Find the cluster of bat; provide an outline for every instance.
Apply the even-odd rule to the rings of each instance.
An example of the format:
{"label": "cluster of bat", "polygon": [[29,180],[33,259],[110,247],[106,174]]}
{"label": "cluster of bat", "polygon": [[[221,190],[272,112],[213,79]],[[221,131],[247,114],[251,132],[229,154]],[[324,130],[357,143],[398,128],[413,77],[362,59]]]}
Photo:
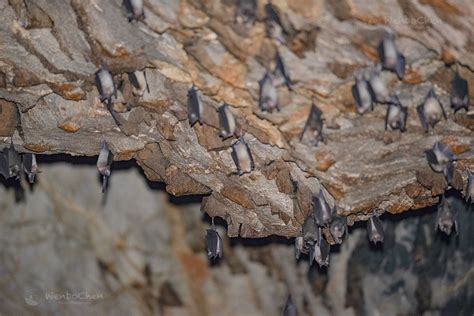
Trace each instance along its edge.
{"label": "cluster of bat", "polygon": [[[405,65],[405,58],[401,52],[396,47],[392,33],[386,33],[378,46],[378,50],[381,63],[371,70],[369,74],[357,75],[352,89],[352,93],[355,101],[357,111],[361,115],[373,109],[375,103],[384,104],[388,105],[385,120],[385,130],[389,127],[394,130],[398,129],[403,133],[406,129],[406,122],[408,113],[407,107],[403,106],[397,95],[391,95],[386,86],[381,74],[381,69],[395,72],[400,80],[404,79]],[[425,131],[428,132],[430,127],[433,128],[442,118],[446,119],[446,113],[433,88],[431,88],[422,104],[418,105],[416,109],[421,123]],[[451,106],[455,112],[461,109],[468,111],[469,102],[468,82],[461,77],[457,70],[451,84],[452,88],[451,95]]]}
{"label": "cluster of bat", "polygon": [[6,179],[12,178],[17,180],[20,179],[23,170],[27,177],[30,183],[34,183],[36,175],[40,172],[37,165],[36,158],[35,154],[29,153],[19,154],[12,143],[11,143],[10,147],[7,147],[0,151],[0,174]]}

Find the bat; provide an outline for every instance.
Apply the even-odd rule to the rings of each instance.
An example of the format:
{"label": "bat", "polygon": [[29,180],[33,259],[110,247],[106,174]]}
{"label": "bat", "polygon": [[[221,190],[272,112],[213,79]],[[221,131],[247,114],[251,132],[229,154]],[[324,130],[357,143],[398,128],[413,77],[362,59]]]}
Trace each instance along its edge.
{"label": "bat", "polygon": [[347,230],[347,226],[346,217],[342,217],[338,215],[334,216],[330,225],[330,231],[331,235],[336,243],[341,245],[342,241],[342,238]]}
{"label": "bat", "polygon": [[145,18],[144,7],[144,5],[143,0],[124,0],[123,3],[126,9],[127,13],[127,17],[129,22],[141,20]]}
{"label": "bat", "polygon": [[368,81],[362,79],[356,78],[356,82],[352,87],[352,94],[355,101],[357,112],[362,115],[370,110],[371,112],[373,109],[373,102],[371,90]]}
{"label": "bat", "polygon": [[283,26],[281,19],[277,10],[270,2],[265,5],[265,24],[266,28],[267,36],[274,39],[283,44],[286,42],[283,36],[286,32]]}
{"label": "bat", "polygon": [[404,55],[398,50],[395,44],[393,34],[387,32],[384,36],[379,45],[378,48],[379,57],[382,64],[383,69],[391,71],[397,74],[399,80],[403,80],[405,72],[405,65],[406,63]]}
{"label": "bat", "polygon": [[316,146],[318,145],[319,141],[324,141],[322,132],[323,128],[323,123],[322,112],[316,105],[313,100],[310,112],[304,128],[300,136],[300,141],[302,141],[305,134],[309,132],[310,139],[310,143]]}
{"label": "bat", "polygon": [[423,103],[417,106],[417,112],[421,123],[426,133],[429,131],[429,127],[433,128],[442,118],[446,119],[446,115],[442,106],[434,91],[433,87],[431,88]]}
{"label": "bat", "polygon": [[201,123],[203,108],[199,95],[197,88],[193,85],[191,89],[188,91],[187,98],[188,117],[191,127],[197,122]]}
{"label": "bat", "polygon": [[106,65],[103,61],[101,67],[95,74],[95,80],[98,91],[100,97],[100,101],[104,103],[111,114],[115,122],[118,126],[122,125],[115,112],[112,107],[112,96],[116,96],[114,97],[117,98],[117,90],[113,78],[112,74],[108,70]]}
{"label": "bat", "polygon": [[146,91],[150,94],[150,90],[146,76],[146,72],[144,69],[143,71],[139,71],[131,72],[127,73],[129,80],[132,85],[132,93],[136,96],[142,97]]}
{"label": "bat", "polygon": [[23,164],[24,170],[27,176],[30,183],[34,183],[36,175],[40,172],[38,168],[38,167],[36,159],[36,155],[31,153],[27,153],[22,155]]}
{"label": "bat", "polygon": [[283,315],[281,316],[296,316],[297,314],[297,309],[291,298],[291,295],[289,295],[286,302],[285,306],[284,306],[281,314]]}
{"label": "bat", "polygon": [[443,193],[440,204],[438,205],[438,209],[436,219],[436,225],[435,230],[439,229],[447,235],[451,234],[453,227],[454,227],[456,231],[456,235],[460,234],[459,233],[459,229],[457,220],[458,218],[458,212],[457,208],[452,205],[451,204],[448,198],[447,199]]}
{"label": "bat", "polygon": [[324,226],[328,226],[332,220],[332,219],[336,212],[335,208],[331,208],[327,202],[325,198],[322,190],[320,190],[318,194],[318,196],[314,197],[312,202],[316,220],[317,225],[322,227]]}
{"label": "bat", "polygon": [[321,236],[321,227],[318,227],[318,241],[315,245],[315,259],[318,264],[320,267],[324,266],[328,267],[329,265],[329,258],[330,246],[327,242],[324,237]]}
{"label": "bat", "polygon": [[391,98],[392,101],[389,103],[385,119],[385,131],[389,127],[394,130],[397,129],[402,132],[406,132],[406,124],[407,116],[408,112],[407,107],[404,107],[397,96]]}
{"label": "bat", "polygon": [[474,203],[474,176],[473,172],[469,169],[466,169],[467,173],[467,185],[465,197],[466,198],[466,202],[469,202],[469,199],[471,204]]}
{"label": "bat", "polygon": [[445,176],[449,184],[451,183],[453,176],[454,170],[452,162],[458,158],[451,152],[451,151],[447,145],[437,142],[435,142],[432,149],[426,150],[425,153],[429,164],[432,170],[438,173],[442,172]]}
{"label": "bat", "polygon": [[232,157],[237,168],[237,172],[240,176],[244,174],[249,173],[254,169],[254,163],[252,155],[248,146],[242,137],[236,141],[232,146]]}
{"label": "bat", "polygon": [[206,239],[206,243],[207,253],[209,259],[213,259],[222,258],[223,256],[223,251],[222,240],[220,236],[214,226],[214,222],[212,222],[212,225],[210,229],[207,229]]}
{"label": "bat", "polygon": [[372,100],[374,100],[379,103],[386,103],[390,100],[389,91],[387,88],[384,80],[381,75],[380,70],[380,66],[373,70],[369,79],[369,90],[371,94]]}
{"label": "bat", "polygon": [[468,82],[460,76],[458,72],[456,72],[452,82],[451,102],[451,106],[454,110],[455,114],[459,110],[464,108],[467,113],[469,105],[469,99]]}
{"label": "bat", "polygon": [[8,149],[5,148],[3,151],[0,151],[0,175],[1,175],[6,179],[10,178],[10,173],[8,159]]}
{"label": "bat", "polygon": [[113,155],[109,149],[107,142],[104,139],[101,144],[100,150],[97,162],[97,168],[99,172],[102,176],[102,193],[104,193],[107,185],[107,180],[108,178],[111,174],[111,165],[113,161]]}
{"label": "bat", "polygon": [[259,82],[259,106],[262,111],[273,112],[276,108],[279,112],[278,95],[277,90],[275,85],[275,81],[272,75],[266,72],[263,78]]}
{"label": "bat", "polygon": [[257,1],[255,0],[239,0],[237,3],[235,14],[235,20],[237,24],[243,24],[248,26],[254,24],[256,19],[257,5]]}
{"label": "bat", "polygon": [[285,65],[281,56],[277,50],[275,57],[275,68],[273,73],[277,78],[281,78],[281,81],[284,82],[287,87],[290,91],[292,90],[291,81],[290,77]]}
{"label": "bat", "polygon": [[21,159],[12,142],[10,146],[7,150],[8,154],[8,158],[9,174],[9,178],[13,177],[13,178],[17,179],[20,177],[20,173],[22,169],[21,164]]}
{"label": "bat", "polygon": [[370,217],[367,222],[367,229],[368,235],[370,242],[375,243],[373,244],[379,243],[377,242],[383,243],[384,236],[383,231],[383,226],[381,221],[378,217],[374,211],[372,215]]}
{"label": "bat", "polygon": [[220,106],[218,110],[219,114],[220,130],[220,136],[224,139],[228,138],[234,135],[236,130],[236,122],[234,117],[228,105],[224,104]]}

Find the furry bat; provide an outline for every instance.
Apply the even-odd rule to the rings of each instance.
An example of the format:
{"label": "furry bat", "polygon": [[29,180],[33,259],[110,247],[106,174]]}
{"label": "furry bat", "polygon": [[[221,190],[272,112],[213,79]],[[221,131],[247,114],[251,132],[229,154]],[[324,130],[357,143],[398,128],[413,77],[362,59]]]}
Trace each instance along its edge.
{"label": "furry bat", "polygon": [[242,136],[240,139],[235,142],[232,146],[232,157],[237,168],[237,174],[242,175],[246,173],[250,173],[254,168],[254,163],[252,155],[248,146]]}
{"label": "furry bat", "polygon": [[394,41],[394,37],[392,33],[386,33],[380,43],[378,47],[378,51],[379,55],[382,65],[383,69],[391,71],[396,73],[399,79],[399,80],[403,80],[405,72],[405,57],[397,48]]}
{"label": "furry bat", "polygon": [[375,210],[367,222],[367,229],[369,240],[375,244],[379,242],[382,243],[384,238],[383,227],[381,220],[377,217]]}
{"label": "furry bat", "polygon": [[447,118],[443,108],[433,89],[430,90],[423,103],[417,106],[417,112],[421,123],[426,133],[429,131],[429,127],[433,128],[442,118],[442,117]]}
{"label": "furry bat", "polygon": [[202,119],[203,106],[202,105],[197,88],[193,85],[191,89],[189,90],[187,95],[188,99],[187,100],[188,117],[191,127],[192,125],[193,127],[196,122],[202,123],[201,119]]}
{"label": "furry bat", "polygon": [[302,141],[306,133],[309,132],[310,143],[316,146],[318,145],[319,141],[324,141],[322,132],[323,128],[323,124],[322,111],[317,107],[313,101],[309,115],[304,128],[300,136],[300,141]]}
{"label": "furry bat", "polygon": [[101,144],[100,150],[97,162],[97,168],[99,172],[102,176],[102,193],[104,193],[107,185],[107,180],[108,178],[111,174],[111,165],[113,161],[113,155],[110,151],[107,143],[104,139]]}
{"label": "furry bat", "polygon": [[393,130],[397,129],[402,132],[406,132],[406,123],[408,112],[407,107],[404,107],[396,95],[389,104],[387,110],[385,121],[385,131],[389,127],[393,129]]}

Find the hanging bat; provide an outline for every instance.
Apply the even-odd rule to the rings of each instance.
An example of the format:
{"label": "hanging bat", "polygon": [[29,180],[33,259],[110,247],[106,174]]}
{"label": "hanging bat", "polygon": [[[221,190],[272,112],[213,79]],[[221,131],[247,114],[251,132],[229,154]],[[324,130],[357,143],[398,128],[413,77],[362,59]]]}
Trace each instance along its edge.
{"label": "hanging bat", "polygon": [[386,86],[385,82],[381,75],[380,70],[380,64],[371,74],[369,80],[369,90],[371,94],[372,100],[374,100],[379,103],[386,103],[390,100],[389,91]]}
{"label": "hanging bat", "polygon": [[347,224],[346,217],[342,217],[338,215],[334,216],[330,225],[330,232],[332,237],[337,244],[341,244],[342,243],[342,239],[344,235],[347,230]]}
{"label": "hanging bat", "polygon": [[379,242],[383,243],[384,236],[383,231],[383,226],[381,221],[378,217],[374,211],[367,222],[367,229],[369,240],[375,244]]}
{"label": "hanging bat", "polygon": [[262,111],[266,111],[272,113],[276,108],[279,112],[278,95],[276,87],[275,81],[272,75],[266,72],[263,78],[259,82],[260,89],[259,92],[259,106]]}
{"label": "hanging bat", "polygon": [[383,69],[391,71],[396,73],[399,79],[399,80],[403,80],[405,71],[405,57],[397,48],[394,41],[394,37],[392,33],[387,32],[384,36],[379,45],[378,48],[379,57],[382,64]]}
{"label": "hanging bat", "polygon": [[187,96],[188,98],[187,103],[188,113],[188,117],[191,127],[197,122],[202,123],[201,119],[202,119],[203,106],[202,105],[197,88],[193,85],[191,89],[188,92]]}
{"label": "hanging bat", "polygon": [[112,107],[112,97],[117,98],[117,91],[112,75],[108,70],[106,65],[103,61],[101,67],[95,74],[95,80],[96,84],[100,97],[100,101],[104,103],[111,114],[115,122],[118,126],[122,125],[115,112]]}
{"label": "hanging bat", "polygon": [[452,162],[458,158],[454,155],[451,151],[447,145],[437,142],[435,142],[432,149],[426,150],[425,153],[429,164],[432,170],[438,173],[442,172],[445,176],[449,184],[451,183],[453,176],[454,170]]}
{"label": "hanging bat", "polygon": [[467,173],[467,185],[465,197],[466,199],[466,203],[468,203],[470,199],[470,204],[474,203],[474,176],[473,172],[469,169],[466,169]]}
{"label": "hanging bat", "polygon": [[314,253],[311,251],[317,241],[318,236],[317,233],[318,233],[316,223],[314,217],[310,214],[305,220],[302,227],[303,251],[301,252],[308,253],[309,251],[310,257],[310,263],[314,258]]}
{"label": "hanging bat", "polygon": [[235,20],[237,24],[245,24],[243,25],[249,26],[254,24],[256,19],[257,5],[257,1],[255,0],[238,0],[237,5],[235,13]]}
{"label": "hanging bat", "polygon": [[254,169],[254,163],[252,155],[248,146],[242,137],[232,145],[232,157],[237,168],[237,172],[240,176],[244,174],[249,173]]}
{"label": "hanging bat", "polygon": [[440,204],[438,205],[438,209],[436,219],[436,225],[435,230],[439,229],[447,235],[451,234],[453,227],[454,227],[456,231],[456,235],[460,234],[459,233],[459,229],[457,220],[458,218],[458,212],[457,208],[453,206],[443,193]]}
{"label": "hanging bat", "polygon": [[336,213],[336,212],[335,208],[331,208],[327,202],[325,198],[322,190],[320,190],[318,194],[318,196],[313,197],[313,199],[312,203],[316,220],[317,225],[323,227],[327,227],[330,223],[331,222],[333,217]]}
{"label": "hanging bat", "polygon": [[36,155],[31,153],[27,153],[22,155],[24,170],[27,176],[30,183],[34,183],[36,175],[40,172],[38,168],[38,167],[36,159]]}
{"label": "hanging bat", "polygon": [[300,141],[302,141],[304,136],[307,132],[309,133],[310,143],[316,146],[318,145],[319,141],[324,141],[322,132],[323,128],[323,123],[322,112],[316,105],[313,100],[310,112],[304,128],[300,136]]}
{"label": "hanging bat", "polygon": [[7,149],[8,153],[8,155],[9,177],[13,177],[13,178],[17,179],[20,177],[20,173],[22,169],[22,165],[20,156],[16,150],[12,142],[9,148]]}
{"label": "hanging bat", "polygon": [[417,106],[417,112],[421,123],[425,131],[428,132],[430,125],[432,129],[444,116],[445,121],[447,119],[446,115],[442,106],[434,91],[433,87],[430,90],[423,103]]}
{"label": "hanging bat", "polygon": [[356,82],[352,87],[352,94],[355,101],[357,112],[362,115],[370,110],[371,112],[373,109],[373,102],[371,90],[368,81],[362,79],[356,78]]}
{"label": "hanging bat", "polygon": [[104,193],[107,185],[107,180],[108,178],[111,174],[111,165],[113,161],[113,155],[109,149],[107,142],[104,139],[101,144],[100,150],[97,162],[97,168],[99,172],[102,176],[102,193]]}
{"label": "hanging bat", "polygon": [[297,309],[293,302],[291,298],[291,295],[289,295],[285,305],[283,308],[282,312],[282,316],[297,316]]}
{"label": "hanging bat", "polygon": [[460,76],[458,72],[456,71],[455,75],[452,81],[451,104],[452,109],[453,107],[455,114],[459,110],[464,108],[467,113],[469,105],[469,99],[468,82]]}
{"label": "hanging bat", "polygon": [[146,76],[146,72],[144,69],[143,71],[139,71],[131,72],[127,73],[129,80],[132,85],[132,92],[135,96],[142,97],[146,91],[150,94],[150,90]]}
{"label": "hanging bat", "polygon": [[211,228],[207,230],[206,238],[206,242],[207,254],[209,259],[213,259],[222,258],[223,256],[223,249],[222,240],[220,236],[214,226],[214,222],[213,221]]}
{"label": "hanging bat", "polygon": [[402,105],[398,97],[395,96],[390,99],[393,100],[389,103],[385,119],[385,131],[389,127],[394,130],[397,129],[402,132],[406,132],[406,123],[408,111],[407,108]]}
{"label": "hanging bat", "polygon": [[275,68],[273,72],[273,73],[276,78],[280,78],[280,81],[284,82],[287,87],[290,91],[292,90],[291,81],[290,77],[285,65],[281,56],[277,50],[275,57]]}
{"label": "hanging bat", "polygon": [[228,105],[224,104],[220,106],[218,110],[219,114],[220,130],[220,136],[224,139],[228,138],[234,135],[236,130],[236,122],[234,117]]}
{"label": "hanging bat", "polygon": [[126,9],[127,13],[127,17],[129,22],[143,20],[145,17],[143,0],[124,0],[123,3]]}
{"label": "hanging bat", "polygon": [[285,43],[285,39],[283,35],[286,33],[281,20],[278,12],[275,8],[270,2],[265,5],[265,24],[266,28],[267,36],[274,39],[283,44]]}

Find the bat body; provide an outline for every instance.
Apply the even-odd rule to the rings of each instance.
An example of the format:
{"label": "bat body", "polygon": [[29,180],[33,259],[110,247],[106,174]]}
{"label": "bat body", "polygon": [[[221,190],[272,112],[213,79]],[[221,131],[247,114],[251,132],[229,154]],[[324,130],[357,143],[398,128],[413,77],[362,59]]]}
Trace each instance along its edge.
{"label": "bat body", "polygon": [[209,259],[213,259],[222,258],[223,254],[223,249],[222,240],[220,236],[213,226],[211,229],[207,229],[206,239],[206,243],[207,253]]}
{"label": "bat body", "polygon": [[331,223],[330,228],[330,232],[334,240],[337,244],[341,244],[342,243],[342,239],[344,235],[347,230],[347,224],[346,217],[336,216],[334,216]]}
{"label": "bat body", "polygon": [[191,126],[193,126],[197,122],[201,123],[202,117],[203,108],[197,88],[193,85],[191,89],[188,92],[187,96],[187,100],[188,118]]}
{"label": "bat body", "polygon": [[224,139],[228,138],[234,135],[236,130],[236,122],[234,117],[228,105],[224,104],[220,106],[218,110],[219,114],[220,130],[220,136]]}
{"label": "bat body", "polygon": [[238,0],[237,5],[235,13],[235,21],[239,24],[243,24],[248,26],[254,24],[256,19],[257,7],[257,1],[255,0]]}
{"label": "bat body", "polygon": [[323,236],[321,236],[321,229],[322,228],[318,227],[318,241],[315,245],[315,258],[314,258],[320,267],[325,266],[329,266],[329,260],[330,246]]}
{"label": "bat body", "polygon": [[460,76],[457,71],[452,81],[451,104],[451,106],[454,110],[454,112],[464,108],[467,113],[469,105],[469,99],[468,82]]}
{"label": "bat body", "polygon": [[301,253],[305,252],[304,249],[304,240],[302,236],[300,236],[295,238],[295,253],[296,259],[299,259],[301,254]]}
{"label": "bat body", "polygon": [[267,72],[264,76],[262,80],[259,81],[260,90],[259,91],[259,106],[262,111],[272,112],[276,109],[279,110],[278,97],[277,89],[276,88],[275,81],[272,75]]}
{"label": "bat body", "polygon": [[452,205],[451,204],[448,198],[447,199],[443,193],[440,204],[438,205],[438,209],[436,219],[436,225],[435,230],[438,228],[447,235],[450,235],[454,227],[457,235],[459,233],[458,222],[457,223],[458,216],[458,212],[457,208]]}
{"label": "bat body", "polygon": [[456,160],[456,157],[451,151],[447,145],[437,142],[436,142],[431,149],[425,151],[426,156],[429,164],[432,170],[438,173],[443,173],[447,179],[448,183],[451,183],[453,176],[454,169],[453,166],[453,161]]}
{"label": "bat body", "polygon": [[395,72],[400,80],[404,79],[405,69],[405,59],[404,55],[400,53],[396,46],[394,41],[393,34],[387,33],[379,44],[378,49],[379,57],[382,64],[383,69]]}
{"label": "bat body", "polygon": [[285,84],[289,90],[292,90],[291,81],[290,77],[282,58],[278,51],[277,50],[275,57],[275,67],[274,72],[273,72],[276,77],[281,79],[281,81],[285,83]]}
{"label": "bat body", "polygon": [[24,170],[27,175],[28,179],[30,183],[34,183],[36,175],[39,173],[38,164],[37,166],[36,158],[35,154],[27,153],[22,155],[22,159],[23,157],[23,164]]}
{"label": "bat body", "polygon": [[145,94],[146,90],[149,94],[150,93],[150,89],[147,81],[146,74],[145,70],[141,71],[139,71],[131,72],[127,73],[129,80],[132,85],[132,93],[136,96],[142,97]]}
{"label": "bat body", "polygon": [[322,227],[326,226],[326,227],[331,223],[332,219],[336,212],[335,209],[330,207],[326,200],[322,191],[323,190],[320,190],[317,197],[313,197],[313,203],[312,201],[315,216],[317,225]]}
{"label": "bat body", "polygon": [[359,114],[363,114],[369,111],[373,110],[373,102],[371,90],[370,90],[368,81],[361,79],[357,78],[355,83],[352,87],[352,94],[355,101],[357,111]]}
{"label": "bat body", "polygon": [[431,89],[425,99],[424,103],[420,104],[417,108],[417,112],[421,123],[425,131],[428,132],[430,125],[432,128],[444,117],[446,120],[446,115],[442,106],[435,93],[433,89]]}
{"label": "bat body", "polygon": [[310,112],[303,131],[300,136],[300,141],[302,141],[306,133],[309,138],[311,144],[317,146],[319,142],[324,140],[322,132],[323,128],[323,124],[322,111],[316,106],[313,101]]}
{"label": "bat body", "polygon": [[113,161],[113,155],[110,151],[107,143],[104,139],[101,144],[100,150],[97,162],[97,168],[99,172],[102,176],[102,193],[104,193],[107,185],[107,180],[108,178],[111,174],[111,165]]}
{"label": "bat body", "polygon": [[296,316],[297,314],[297,309],[293,302],[291,298],[291,295],[289,295],[285,305],[282,311],[281,315],[284,316]]}
{"label": "bat body", "polygon": [[285,31],[278,12],[275,8],[270,2],[265,5],[265,24],[266,28],[267,36],[276,40],[283,44],[285,43],[285,39],[283,35],[284,35]]}
{"label": "bat body", "polygon": [[254,168],[254,162],[250,150],[248,146],[245,142],[243,138],[238,139],[232,146],[232,157],[237,168],[238,175],[242,175],[246,173],[250,173]]}
{"label": "bat body", "polygon": [[123,3],[127,11],[127,17],[129,22],[141,20],[145,18],[144,7],[144,5],[143,0],[124,0]]}
{"label": "bat body", "polygon": [[406,123],[408,111],[406,107],[401,104],[397,96],[392,99],[393,100],[388,106],[386,115],[385,120],[385,131],[389,127],[394,130],[397,129],[403,132],[406,130]]}
{"label": "bat body", "polygon": [[374,213],[369,219],[367,222],[367,229],[369,240],[375,244],[379,242],[383,243],[384,236],[383,231],[383,226],[381,220],[376,216],[375,211]]}
{"label": "bat body", "polygon": [[466,202],[474,203],[474,176],[473,172],[469,169],[467,169],[467,174],[468,178],[466,192],[465,196],[466,200]]}
{"label": "bat body", "polygon": [[389,101],[390,97],[389,95],[389,91],[386,86],[385,82],[380,73],[379,69],[376,69],[371,75],[369,79],[369,91],[371,92],[372,100],[374,100],[379,103],[385,103]]}
{"label": "bat body", "polygon": [[121,124],[116,115],[116,114],[112,108],[112,98],[113,96],[117,97],[117,92],[115,84],[111,73],[107,69],[107,68],[104,62],[101,67],[95,74],[95,80],[97,88],[99,92],[101,102],[105,103],[107,108],[111,114],[116,124],[120,126]]}
{"label": "bat body", "polygon": [[20,177],[20,173],[22,169],[21,165],[22,165],[20,156],[16,150],[12,142],[10,146],[7,150],[8,154],[7,156],[8,158],[9,176],[14,178],[17,179]]}

